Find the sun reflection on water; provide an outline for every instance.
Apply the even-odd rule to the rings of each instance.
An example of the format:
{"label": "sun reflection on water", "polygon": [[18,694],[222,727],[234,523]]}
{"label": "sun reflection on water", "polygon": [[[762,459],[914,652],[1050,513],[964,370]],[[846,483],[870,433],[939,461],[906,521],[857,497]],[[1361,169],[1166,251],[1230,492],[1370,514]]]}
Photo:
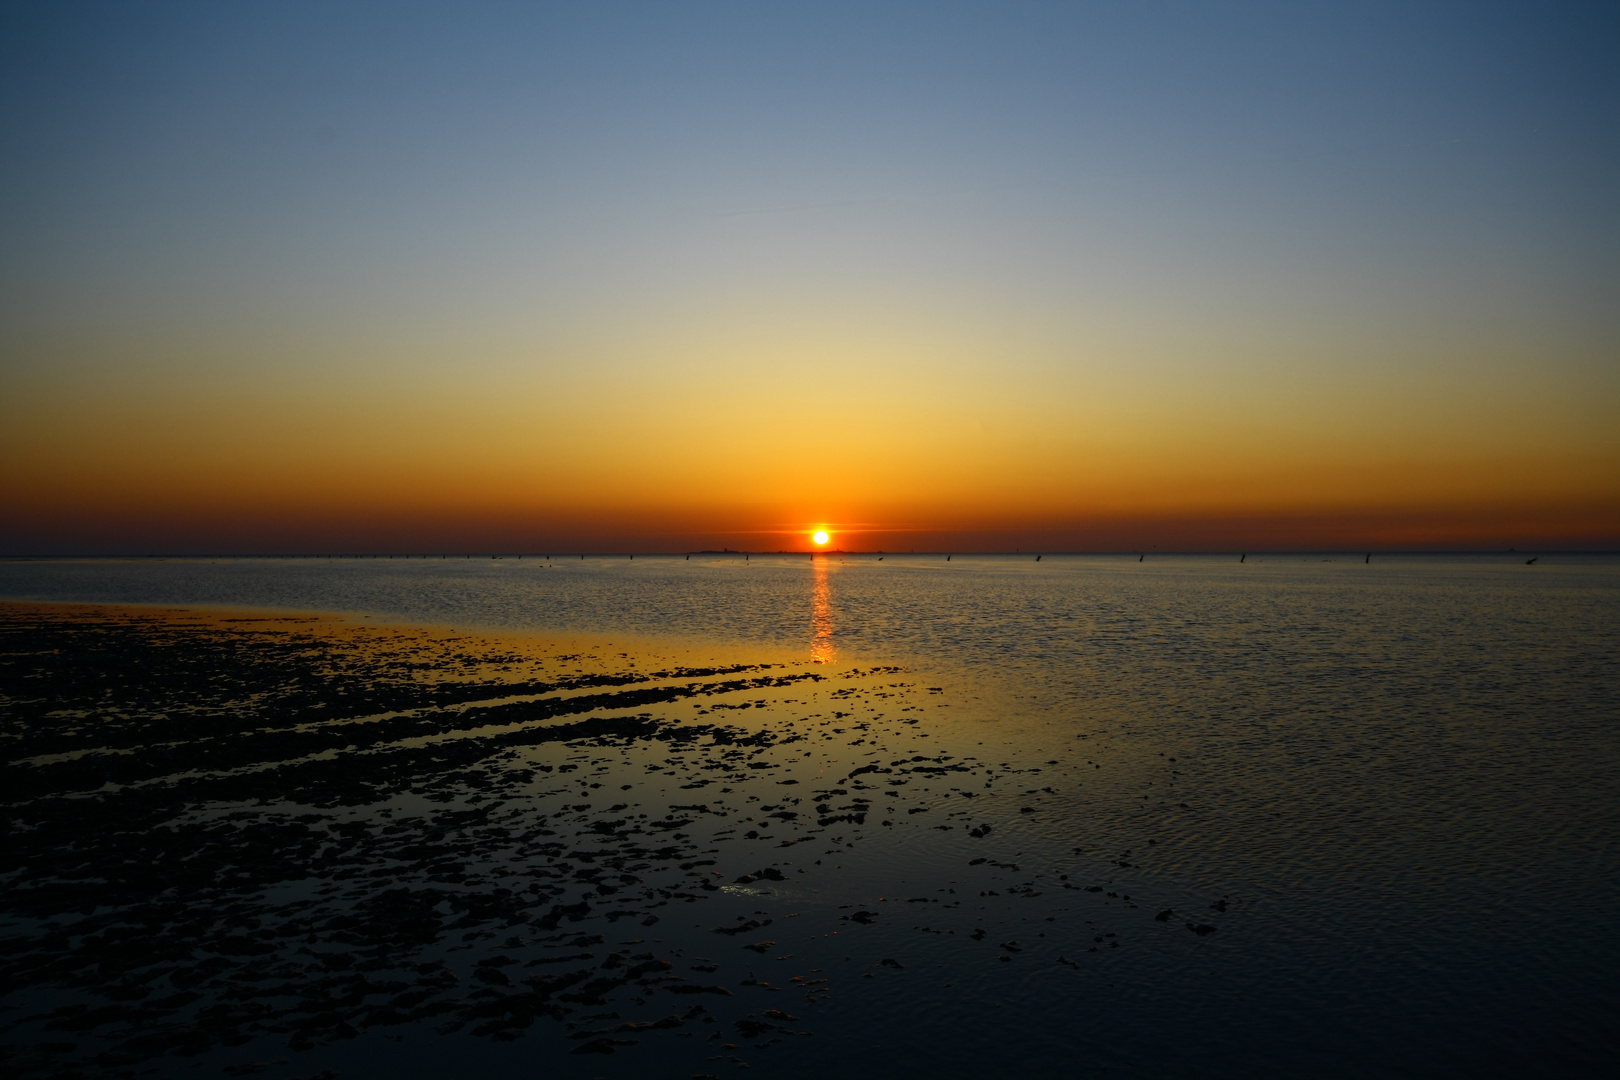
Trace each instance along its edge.
{"label": "sun reflection on water", "polygon": [[835,658],[835,653],[829,579],[830,571],[826,558],[811,556],[813,574],[811,623],[811,660],[816,663],[832,663]]}

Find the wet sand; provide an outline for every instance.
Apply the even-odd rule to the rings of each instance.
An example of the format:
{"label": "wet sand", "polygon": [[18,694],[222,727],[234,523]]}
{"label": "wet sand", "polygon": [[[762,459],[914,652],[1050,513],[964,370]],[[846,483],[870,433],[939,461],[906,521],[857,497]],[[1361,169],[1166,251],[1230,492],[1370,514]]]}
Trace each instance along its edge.
{"label": "wet sand", "polygon": [[318,615],[8,603],[0,606],[11,853],[6,869],[5,1052],[11,1071],[43,1075],[444,1073],[455,1061],[505,1073],[731,1075],[745,1066],[780,1074],[808,1072],[853,1052],[922,1065],[939,1050],[907,1045],[941,1015],[1001,1007],[1006,982],[1088,975],[1103,986],[1106,955],[1143,927],[1201,943],[1228,914],[1219,896],[1190,916],[1111,886],[1133,852],[1061,860],[1062,828],[1033,861],[1014,856],[1042,837],[1036,823],[1101,763],[1060,762],[1033,742],[1000,739],[966,695],[892,665],[811,662],[758,651],[713,663],[714,650],[413,627]]}

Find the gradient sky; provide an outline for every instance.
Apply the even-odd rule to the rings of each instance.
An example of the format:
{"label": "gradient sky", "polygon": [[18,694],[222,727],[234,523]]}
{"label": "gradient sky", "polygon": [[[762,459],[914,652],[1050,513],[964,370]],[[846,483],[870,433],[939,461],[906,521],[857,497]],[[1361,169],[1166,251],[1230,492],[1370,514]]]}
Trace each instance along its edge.
{"label": "gradient sky", "polygon": [[914,4],[86,4],[0,3],[0,552],[793,548],[821,523],[848,549],[1620,546],[1620,8],[1613,4],[1230,3]]}

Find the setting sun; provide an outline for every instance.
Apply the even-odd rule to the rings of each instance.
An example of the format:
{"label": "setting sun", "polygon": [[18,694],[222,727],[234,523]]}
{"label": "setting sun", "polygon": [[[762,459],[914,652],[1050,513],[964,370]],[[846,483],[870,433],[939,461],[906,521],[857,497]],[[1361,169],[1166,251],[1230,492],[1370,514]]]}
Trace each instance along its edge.
{"label": "setting sun", "polygon": [[812,538],[815,544],[820,545],[824,545],[828,543],[829,539],[829,534],[824,530],[819,530],[814,533]]}

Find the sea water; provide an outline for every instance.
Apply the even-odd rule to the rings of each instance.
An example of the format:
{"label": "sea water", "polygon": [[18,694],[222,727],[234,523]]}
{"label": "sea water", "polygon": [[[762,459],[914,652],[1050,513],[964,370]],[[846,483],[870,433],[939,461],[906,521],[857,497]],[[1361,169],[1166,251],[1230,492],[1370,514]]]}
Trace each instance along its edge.
{"label": "sea water", "polygon": [[[804,1056],[820,1068],[857,1049],[890,1072],[949,1074],[954,1062],[1042,1074],[1105,1066],[1128,1075],[1295,1073],[1598,1074],[1619,1047],[1620,976],[1620,560],[1606,557],[1436,556],[1078,557],[898,555],[546,557],[20,561],[0,562],[0,598],[329,611],[428,625],[573,632],[712,644],[718,652],[765,645],[829,663],[889,663],[949,680],[987,738],[1088,771],[1084,797],[1054,803],[1021,832],[1002,832],[1025,864],[1066,854],[1118,867],[1109,882],[1220,926],[1217,933],[1153,942],[1084,984],[1002,965],[887,1002],[884,1022],[848,1020],[843,1043]],[[934,939],[914,951],[943,968],[960,945]]]}

